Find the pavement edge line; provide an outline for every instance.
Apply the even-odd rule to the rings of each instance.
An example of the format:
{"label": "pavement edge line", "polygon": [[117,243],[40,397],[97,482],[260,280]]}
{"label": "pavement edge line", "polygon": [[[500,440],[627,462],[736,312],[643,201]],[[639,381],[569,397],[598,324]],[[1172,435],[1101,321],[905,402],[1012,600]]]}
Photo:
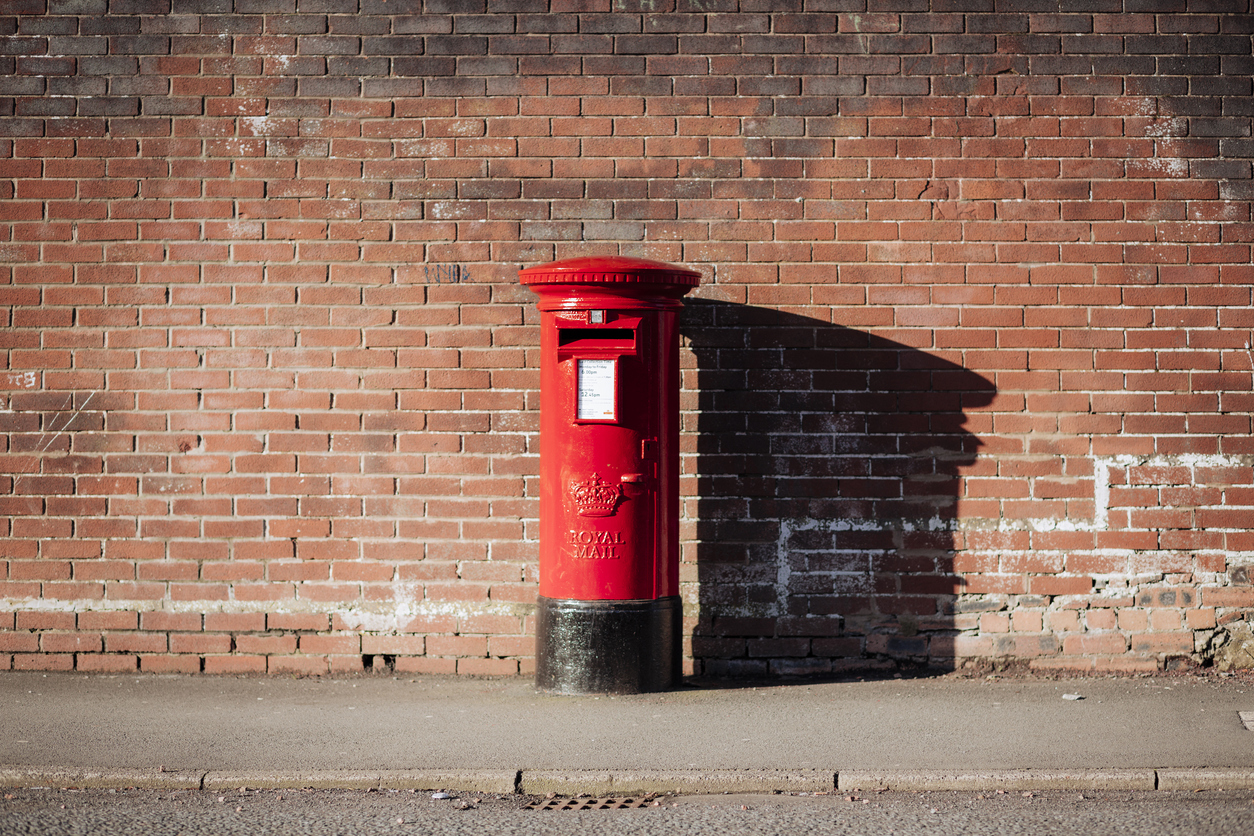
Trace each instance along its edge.
{"label": "pavement edge line", "polygon": [[794,792],[835,791],[835,772],[828,770],[669,770],[640,769],[636,770],[523,770],[518,788],[522,794],[535,795],[555,794],[565,796],[584,794],[609,796],[672,792],[681,793]]}
{"label": "pavement edge line", "polygon": [[0,770],[0,786],[8,788],[33,788],[37,787],[91,789],[156,789],[165,790],[188,789],[198,790],[202,788],[206,772],[202,770],[171,770],[155,769],[3,766]]}
{"label": "pavement edge line", "polygon": [[1194,791],[1207,790],[1254,790],[1254,768],[1198,768],[1196,769],[1158,769],[1158,789]]}
{"label": "pavement edge line", "polygon": [[222,792],[244,788],[255,789],[378,789],[382,779],[380,771],[320,770],[232,770],[208,771],[205,776],[203,788],[208,791]]}
{"label": "pavement edge line", "polygon": [[259,789],[357,789],[444,790],[510,795],[517,793],[518,770],[454,769],[402,769],[390,770],[339,771],[335,770],[251,771],[209,771],[204,777],[204,790],[223,791],[245,787]]}
{"label": "pavement edge line", "polygon": [[463,792],[477,792],[498,795],[512,795],[518,793],[519,770],[459,769],[412,769],[408,770],[385,770],[381,772],[379,789],[426,790],[441,790]]}
{"label": "pavement edge line", "polygon": [[1023,791],[1069,789],[1084,790],[1155,790],[1157,783],[1154,769],[1042,769],[1038,770],[994,770],[962,772],[914,770],[902,771],[851,770],[838,772],[837,791],[977,791],[986,790]]}

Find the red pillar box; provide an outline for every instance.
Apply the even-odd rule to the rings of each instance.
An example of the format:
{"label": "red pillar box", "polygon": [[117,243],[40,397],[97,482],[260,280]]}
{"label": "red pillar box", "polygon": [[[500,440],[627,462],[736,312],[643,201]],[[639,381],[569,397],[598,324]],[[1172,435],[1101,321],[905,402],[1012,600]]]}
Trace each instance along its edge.
{"label": "red pillar box", "polygon": [[677,684],[681,674],[682,607],[678,595],[678,316],[682,296],[699,284],[698,272],[660,262],[622,257],[596,257],[565,260],[520,271],[520,281],[538,295],[541,317],[540,595],[537,614],[537,686],[562,693],[632,693],[662,690]]}

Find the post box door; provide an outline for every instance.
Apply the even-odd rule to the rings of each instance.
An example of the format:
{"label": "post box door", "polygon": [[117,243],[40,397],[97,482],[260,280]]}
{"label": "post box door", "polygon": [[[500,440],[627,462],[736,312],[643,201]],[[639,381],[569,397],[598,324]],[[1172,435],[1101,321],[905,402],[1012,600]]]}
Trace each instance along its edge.
{"label": "post box door", "polygon": [[558,390],[562,394],[545,427],[545,439],[557,439],[559,471],[547,486],[546,498],[560,513],[549,515],[561,528],[548,532],[561,547],[550,551],[541,580],[542,596],[586,600],[652,599],[660,593],[658,582],[658,390],[650,342],[657,329],[651,312],[607,312],[603,325],[584,325],[579,318],[558,318],[556,327]]}

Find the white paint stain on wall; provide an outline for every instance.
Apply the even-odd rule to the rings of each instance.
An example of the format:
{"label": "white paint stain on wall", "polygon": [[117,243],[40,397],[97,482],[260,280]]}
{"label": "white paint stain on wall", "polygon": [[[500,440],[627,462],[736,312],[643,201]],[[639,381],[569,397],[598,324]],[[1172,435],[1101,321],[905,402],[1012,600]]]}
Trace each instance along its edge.
{"label": "white paint stain on wall", "polygon": [[151,612],[209,614],[273,613],[278,614],[322,614],[339,616],[349,629],[371,632],[401,632],[416,618],[440,616],[463,618],[486,616],[524,616],[531,610],[526,605],[494,602],[447,602],[414,600],[422,594],[420,585],[394,583],[395,593],[391,603],[353,604],[299,600],[292,601],[180,600],[75,599],[0,598],[0,611],[28,611],[48,613],[113,612]]}
{"label": "white paint stain on wall", "polygon": [[269,135],[273,127],[271,120],[265,116],[246,116],[239,119],[241,126],[247,130],[248,135],[257,136],[264,136]]}
{"label": "white paint stain on wall", "polygon": [[1180,178],[1187,177],[1189,173],[1189,165],[1187,160],[1179,158],[1152,158],[1135,161],[1142,165],[1147,171],[1163,177]]}
{"label": "white paint stain on wall", "polygon": [[[1236,456],[1186,454],[1173,456],[1147,456],[1125,455],[1093,458],[1094,482],[1094,517],[1090,520],[1043,518],[1020,520],[1000,520],[998,531],[1030,530],[1035,531],[1104,531],[1109,529],[1109,519],[1112,469],[1143,468],[1186,468],[1190,473],[1189,484],[1198,484],[1197,469],[1248,468],[1254,467],[1254,456]],[[960,520],[954,529],[962,528]]]}
{"label": "white paint stain on wall", "polygon": [[1172,118],[1162,118],[1148,124],[1145,129],[1146,136],[1153,137],[1182,137],[1187,135],[1188,125],[1186,118]]}
{"label": "white paint stain on wall", "polygon": [[518,615],[516,606],[490,603],[450,602],[435,602],[421,600],[423,593],[422,584],[397,582],[392,584],[393,596],[390,604],[356,605],[335,612],[349,628],[369,632],[381,632],[388,633],[404,631],[409,624],[417,618],[437,616],[451,616],[459,618],[470,618],[483,615]]}
{"label": "white paint stain on wall", "polygon": [[[1182,468],[1188,471],[1187,484],[1208,483],[1208,478],[1199,474],[1199,470],[1254,467],[1254,456],[1235,456],[1186,454],[1171,456],[1119,455],[1093,458],[1093,517],[1089,519],[1044,518],[1000,519],[992,530],[1003,532],[1020,531],[1047,532],[1093,532],[1109,530],[1113,471],[1135,468]],[[938,516],[925,520],[895,519],[797,519],[781,521],[776,547],[776,597],[766,608],[747,607],[740,615],[762,615],[777,617],[788,613],[788,600],[793,594],[794,536],[800,532],[851,532],[990,531],[989,521],[943,518]],[[1127,557],[1130,572],[1093,577],[1096,583],[1095,594],[1111,596],[1127,595],[1130,589],[1160,581],[1163,576],[1156,553],[1142,554],[1126,549],[1100,549],[1092,553],[1107,556]],[[842,594],[871,594],[875,586],[869,554],[865,568],[854,571],[823,572],[817,574],[830,575],[834,589]],[[1254,555],[1229,554],[1230,565],[1254,565]],[[1211,583],[1228,583],[1226,575],[1215,573],[1199,580]]]}

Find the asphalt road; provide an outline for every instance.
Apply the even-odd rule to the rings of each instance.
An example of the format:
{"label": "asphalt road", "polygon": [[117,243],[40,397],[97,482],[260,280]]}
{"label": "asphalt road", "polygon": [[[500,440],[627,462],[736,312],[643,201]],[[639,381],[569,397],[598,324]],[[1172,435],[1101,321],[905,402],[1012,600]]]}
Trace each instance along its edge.
{"label": "asphalt road", "polygon": [[591,811],[539,811],[523,809],[525,797],[473,796],[435,800],[426,792],[302,791],[174,791],[26,789],[6,791],[0,804],[0,836],[23,834],[198,836],[225,836],[229,834],[298,834],[312,836],[413,836],[423,834],[598,836],[606,833],[672,836],[676,834],[858,834],[1001,836],[1059,834],[1093,836],[1198,836],[1254,834],[1254,791],[1109,793],[894,793],[812,796],[665,796],[647,808]]}

